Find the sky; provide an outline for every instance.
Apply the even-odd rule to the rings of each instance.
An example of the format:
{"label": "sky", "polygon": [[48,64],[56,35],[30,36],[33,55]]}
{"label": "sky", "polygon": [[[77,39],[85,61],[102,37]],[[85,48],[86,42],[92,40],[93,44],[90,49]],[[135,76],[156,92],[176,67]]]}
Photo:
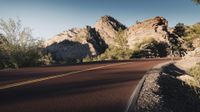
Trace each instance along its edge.
{"label": "sky", "polygon": [[17,19],[19,17],[22,22],[23,26],[27,26],[33,29],[33,36],[37,38],[49,39],[57,34],[74,27],[82,28],[87,25],[94,26],[96,21],[102,16],[109,15],[115,18],[119,21],[127,26],[130,26],[136,23],[137,20],[140,21],[157,16],[162,16],[166,18],[169,22],[169,26],[172,27],[179,22],[189,25],[196,24],[194,23],[200,22],[200,5],[193,4],[191,0],[0,0],[0,18],[6,20],[9,18]]}

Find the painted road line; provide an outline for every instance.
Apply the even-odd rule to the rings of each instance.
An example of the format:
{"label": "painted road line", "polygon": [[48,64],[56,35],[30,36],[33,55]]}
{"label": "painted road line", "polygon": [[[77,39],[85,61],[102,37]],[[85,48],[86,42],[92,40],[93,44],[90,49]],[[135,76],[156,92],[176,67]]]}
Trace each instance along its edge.
{"label": "painted road line", "polygon": [[59,78],[66,76],[68,76],[74,74],[85,72],[99,69],[108,67],[122,65],[131,63],[133,62],[127,62],[123,63],[112,64],[96,67],[95,67],[83,70],[71,72],[63,74],[59,74],[58,76],[58,74],[53,76],[49,76],[45,77],[32,80],[25,81],[11,84],[6,85],[2,86],[0,86],[0,90],[12,88],[20,86],[34,83],[48,80],[52,79]]}

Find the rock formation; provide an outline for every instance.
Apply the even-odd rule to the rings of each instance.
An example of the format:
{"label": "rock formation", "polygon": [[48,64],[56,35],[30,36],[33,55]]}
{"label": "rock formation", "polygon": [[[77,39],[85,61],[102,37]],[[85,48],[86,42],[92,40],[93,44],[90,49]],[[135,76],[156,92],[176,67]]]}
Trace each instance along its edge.
{"label": "rock formation", "polygon": [[151,39],[153,39],[159,42],[164,42],[168,43],[168,21],[162,17],[156,17],[151,19],[143,21],[144,22],[139,22],[135,25],[132,26],[127,29],[127,35],[128,45],[131,49],[135,47],[136,47],[137,44],[142,43]]}
{"label": "rock formation", "polygon": [[90,26],[85,27],[87,28],[80,29],[76,28],[65,31],[63,33],[59,34],[46,42],[45,43],[45,51],[52,53],[55,59],[58,60],[67,60],[82,59],[88,56],[90,57],[98,55],[102,53],[106,50],[107,46],[103,39],[102,39],[98,33],[95,29],[90,27]]}
{"label": "rock formation", "polygon": [[125,28],[127,27],[112,17],[110,16],[104,16],[99,19],[101,20],[98,20],[94,27],[95,27],[95,28],[99,33],[100,35],[105,41],[108,45],[113,45],[114,47],[116,43],[115,43],[114,39],[115,39],[118,32],[118,31],[123,30],[127,29]]}
{"label": "rock formation", "polygon": [[[45,43],[46,51],[53,53],[54,57],[56,57],[58,60],[63,59],[82,59],[88,56],[91,57],[96,56],[102,53],[109,47],[122,47],[122,49],[125,45],[128,49],[134,50],[139,49],[139,50],[148,48],[149,49],[156,49],[156,46],[160,46],[159,42],[160,43],[163,43],[162,48],[161,50],[165,50],[170,47],[179,45],[179,41],[177,36],[172,33],[168,31],[168,22],[165,18],[161,17],[157,17],[146,20],[142,22],[138,22],[134,25],[127,28],[126,26],[122,24],[112,17],[110,16],[102,16],[96,23],[94,27],[88,26],[85,28],[80,29],[76,28],[72,29],[69,30],[59,34],[46,42]],[[122,44],[118,44],[120,43],[119,42],[115,40],[120,40],[120,42],[125,42]],[[152,42],[156,42],[156,45],[152,46]],[[151,52],[153,50],[147,50],[147,52]],[[161,52],[158,50],[153,53]],[[166,55],[162,55],[164,56],[168,55],[169,54],[165,53]],[[157,56],[161,56],[156,54],[155,54]],[[121,40],[124,39],[123,41]]]}

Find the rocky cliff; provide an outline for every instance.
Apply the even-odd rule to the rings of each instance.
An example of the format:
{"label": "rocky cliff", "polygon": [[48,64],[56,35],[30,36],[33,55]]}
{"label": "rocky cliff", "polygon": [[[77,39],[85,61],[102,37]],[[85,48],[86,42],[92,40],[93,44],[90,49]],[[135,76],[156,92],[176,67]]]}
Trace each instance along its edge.
{"label": "rocky cliff", "polygon": [[98,31],[100,35],[105,41],[108,45],[112,45],[115,46],[116,44],[116,42],[114,41],[116,37],[116,36],[120,30],[125,30],[126,28],[127,27],[112,17],[110,16],[105,16],[101,17],[96,23],[95,26],[94,26],[97,31]]}
{"label": "rocky cliff", "polygon": [[126,32],[127,32],[127,38],[129,47],[132,48],[136,47],[139,43],[145,43],[143,42],[148,41],[152,39],[153,39],[159,42],[164,42],[168,43],[168,22],[165,18],[161,17],[154,17],[156,18],[149,19],[142,22],[137,22],[136,25],[134,25],[128,28]]}
{"label": "rocky cliff", "polygon": [[45,51],[49,52],[53,54],[55,60],[67,60],[82,59],[89,56],[89,57],[96,56],[102,53],[106,50],[107,46],[107,45],[104,40],[100,37],[99,33],[93,28],[89,27],[91,26],[86,26],[86,28],[81,29],[77,28],[71,29],[59,34],[51,39],[45,42]]}
{"label": "rocky cliff", "polygon": [[[156,47],[160,47],[159,44],[160,43],[164,44],[164,48],[162,45],[161,51],[174,46],[178,45],[179,38],[168,30],[168,22],[165,18],[161,17],[160,16],[149,19],[142,22],[138,22],[134,25],[127,28],[126,26],[119,22],[117,20],[110,16],[103,16],[98,20],[94,26],[95,27],[87,26],[81,29],[77,28],[71,29],[59,34],[46,42],[45,43],[46,51],[53,53],[55,58],[60,59],[82,59],[89,56],[90,57],[96,56],[100,54],[105,52],[106,49],[112,46],[113,47],[119,47],[124,48],[124,46],[128,49],[135,50],[146,49],[156,49]],[[153,41],[158,46],[152,46]],[[170,53],[163,55],[164,56],[169,54]],[[148,50],[147,52],[152,52]],[[158,52],[160,51],[155,51]],[[155,55],[158,56],[160,55]]]}

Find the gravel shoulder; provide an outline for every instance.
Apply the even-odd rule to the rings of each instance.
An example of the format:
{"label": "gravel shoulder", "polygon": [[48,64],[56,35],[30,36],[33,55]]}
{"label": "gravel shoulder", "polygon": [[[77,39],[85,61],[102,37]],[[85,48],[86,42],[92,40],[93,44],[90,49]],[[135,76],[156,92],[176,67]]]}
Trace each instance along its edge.
{"label": "gravel shoulder", "polygon": [[136,104],[135,108],[135,112],[200,112],[200,96],[198,96],[197,91],[192,87],[188,85],[184,82],[178,79],[179,76],[186,74],[187,73],[183,70],[182,70],[176,66],[172,63],[164,63],[166,64],[159,65],[155,67],[146,74],[147,76],[144,83]]}

